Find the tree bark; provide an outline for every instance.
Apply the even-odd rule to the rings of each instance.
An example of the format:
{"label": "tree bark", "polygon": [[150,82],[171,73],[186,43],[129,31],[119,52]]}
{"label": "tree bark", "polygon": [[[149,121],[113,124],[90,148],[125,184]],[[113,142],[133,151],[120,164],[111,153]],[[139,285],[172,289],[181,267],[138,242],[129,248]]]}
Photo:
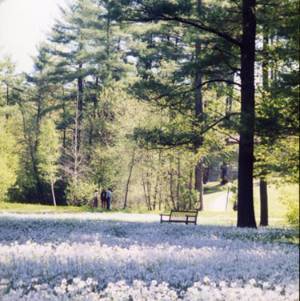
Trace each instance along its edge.
{"label": "tree bark", "polygon": [[[195,89],[195,114],[197,121],[202,122],[203,120],[203,110],[202,87],[201,88],[202,81],[202,74],[201,70],[198,65],[195,74],[195,83],[194,81]],[[200,158],[195,167],[195,188],[199,193],[199,211],[203,210],[203,168],[202,159]],[[195,44],[195,60],[196,64],[200,64],[200,59],[199,57],[201,53],[201,41],[198,35]],[[203,143],[203,137],[204,136],[200,135],[195,143],[194,142],[195,151],[196,153]],[[201,0],[197,0],[197,9],[199,16],[201,11],[202,2]]]}
{"label": "tree bark", "polygon": [[[77,105],[78,111],[78,117],[77,115],[78,121],[77,142],[77,150],[79,153],[81,141],[81,128],[83,117],[83,88],[84,90],[83,83],[83,79],[81,75],[80,75],[77,80],[78,96],[78,101]],[[82,64],[80,64],[79,67],[79,72],[81,72],[82,66]]]}
{"label": "tree bark", "polygon": [[177,161],[177,175],[176,192],[176,196],[177,208],[181,209],[180,208],[180,186],[181,170],[181,164],[179,155],[178,154]]}
{"label": "tree bark", "polygon": [[136,148],[134,148],[133,151],[132,156],[129,167],[129,173],[126,184],[125,191],[124,202],[123,209],[125,209],[127,208],[128,196],[130,182],[133,170],[135,164],[135,160]]}
{"label": "tree bark", "polygon": [[260,208],[261,206],[260,213],[260,226],[268,226],[268,201],[267,186],[267,182],[262,178],[260,178]]}
{"label": "tree bark", "polygon": [[255,58],[255,41],[256,31],[255,0],[243,0],[243,34],[241,50],[241,116],[239,150],[239,160],[238,164],[239,168],[238,181],[238,216],[237,227],[249,227],[256,228],[256,224],[254,212],[253,195],[253,177],[254,155],[254,132],[255,110],[255,84],[254,80]]}
{"label": "tree bark", "polygon": [[[260,190],[260,226],[268,226],[268,201],[267,186],[267,182],[265,178],[261,177],[260,180],[260,186],[259,184]],[[263,33],[263,51],[264,55],[262,65],[262,84],[264,92],[267,92],[269,87],[268,62],[267,52],[268,50],[268,41],[269,43],[267,28],[264,28]]]}
{"label": "tree bark", "polygon": [[192,208],[192,196],[193,180],[193,168],[190,169],[189,178],[189,187],[188,185],[189,191],[189,195],[190,193],[189,200],[189,207],[188,207],[190,211]]}
{"label": "tree bark", "polygon": [[198,202],[199,200],[199,205],[198,210],[201,211],[203,210],[203,164],[202,159],[200,159],[197,164],[195,168],[195,188],[199,193],[199,197]]}
{"label": "tree bark", "polygon": [[174,184],[173,181],[174,183],[173,176],[173,170],[171,167],[171,170],[169,172],[170,178],[169,176],[169,181],[170,197],[173,208],[174,209],[179,209],[176,206],[175,197],[174,199],[173,184]]}
{"label": "tree bark", "polygon": [[53,180],[51,180],[51,190],[52,194],[53,204],[55,207],[57,205],[56,202],[55,194],[54,185],[55,184]]}

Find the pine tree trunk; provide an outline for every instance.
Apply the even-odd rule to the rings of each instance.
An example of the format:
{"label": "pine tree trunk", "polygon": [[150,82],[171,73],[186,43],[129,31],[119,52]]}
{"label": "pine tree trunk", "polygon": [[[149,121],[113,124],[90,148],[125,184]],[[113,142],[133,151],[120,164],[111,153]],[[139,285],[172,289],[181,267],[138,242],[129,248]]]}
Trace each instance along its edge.
{"label": "pine tree trunk", "polygon": [[260,178],[260,218],[260,226],[268,226],[268,201],[267,186],[267,182],[262,178]]}
{"label": "pine tree trunk", "polygon": [[169,173],[170,177],[169,178],[169,184],[170,194],[170,198],[172,203],[173,209],[179,209],[176,206],[175,197],[174,199],[173,184],[174,184],[173,181],[174,183],[173,178],[173,170],[171,169]]}
{"label": "pine tree trunk", "polygon": [[191,167],[189,177],[189,210],[193,209],[192,208],[192,195],[193,179],[193,170]]}
{"label": "pine tree trunk", "polygon": [[[268,226],[268,203],[267,184],[266,179],[262,178],[260,178],[260,186],[259,184],[260,190],[260,226]],[[269,88],[268,62],[268,58],[266,54],[268,50],[268,34],[266,28],[264,28],[263,45],[263,50],[264,56],[262,66],[262,83],[264,91],[265,92],[267,92]]]}
{"label": "pine tree trunk", "polygon": [[[81,138],[81,129],[83,117],[83,80],[82,76],[79,76],[77,81],[78,89],[78,105],[77,103],[78,109],[78,121],[77,140],[77,150],[79,153],[80,148]],[[81,63],[79,67],[79,72],[81,72],[82,67]]]}
{"label": "pine tree trunk", "polygon": [[[203,122],[203,111],[202,88],[202,73],[198,65],[195,74],[195,83],[194,81],[195,89],[195,114],[196,118],[199,122]],[[202,159],[200,158],[195,167],[195,188],[199,193],[199,210],[203,210],[203,168]],[[198,34],[198,37],[195,42],[195,62],[199,64],[200,63],[201,45],[201,41]],[[203,136],[199,136],[197,140],[194,143],[195,153],[202,146],[203,142]],[[197,8],[198,14],[200,14],[202,5],[202,0],[197,0]]]}
{"label": "pine tree trunk", "polygon": [[177,208],[180,209],[180,202],[181,204],[180,197],[180,186],[181,170],[181,164],[179,155],[178,154],[177,161],[177,175],[176,196]]}
{"label": "pine tree trunk", "polygon": [[158,198],[159,196],[158,207],[160,211],[162,207],[162,181],[160,181],[159,186],[159,194]]}
{"label": "pine tree trunk", "polygon": [[199,200],[198,198],[199,205],[198,210],[201,211],[203,210],[203,165],[202,160],[201,158],[195,168],[195,188],[199,193]]}
{"label": "pine tree trunk", "polygon": [[51,180],[51,188],[53,203],[53,205],[56,206],[55,189],[54,191],[54,182],[55,181]]}
{"label": "pine tree trunk", "polygon": [[136,148],[134,148],[133,151],[132,156],[129,167],[129,172],[127,180],[125,189],[125,193],[123,209],[125,209],[127,208],[128,196],[130,182],[133,170],[135,163],[135,158]]}
{"label": "pine tree trunk", "polygon": [[254,154],[254,132],[255,110],[255,84],[254,79],[255,57],[255,39],[256,33],[255,0],[243,0],[243,36],[241,50],[241,120],[240,131],[239,154],[238,194],[238,216],[237,227],[250,227],[255,228],[256,224],[254,212],[253,195],[253,176]]}
{"label": "pine tree trunk", "polygon": [[78,177],[78,173],[79,155],[79,142],[78,140],[80,135],[79,134],[79,98],[77,94],[75,113],[75,127],[73,137],[73,151],[74,163],[73,176],[72,174],[73,179],[75,182],[76,184]]}

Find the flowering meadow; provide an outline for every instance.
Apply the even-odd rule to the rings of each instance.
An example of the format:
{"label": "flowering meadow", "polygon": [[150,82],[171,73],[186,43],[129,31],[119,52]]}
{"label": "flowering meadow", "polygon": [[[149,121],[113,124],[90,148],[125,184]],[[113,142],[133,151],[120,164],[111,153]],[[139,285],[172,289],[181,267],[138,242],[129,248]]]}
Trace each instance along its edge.
{"label": "flowering meadow", "polygon": [[114,215],[81,213],[83,214],[33,214],[29,215],[7,214],[0,214],[0,301],[22,300],[29,301],[57,300],[61,301],[74,300],[104,301],[163,300],[207,301],[212,300],[246,300],[299,301],[299,264],[298,245],[280,242],[280,238],[288,237],[294,234],[292,229],[242,229],[226,226],[170,224],[159,224],[157,216],[135,215],[130,214]]}

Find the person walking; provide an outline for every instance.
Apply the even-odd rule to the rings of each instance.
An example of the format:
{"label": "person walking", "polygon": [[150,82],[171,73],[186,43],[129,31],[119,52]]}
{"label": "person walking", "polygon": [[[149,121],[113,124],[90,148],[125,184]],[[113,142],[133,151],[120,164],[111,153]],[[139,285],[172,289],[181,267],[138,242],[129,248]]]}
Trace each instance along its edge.
{"label": "person walking", "polygon": [[93,208],[97,208],[98,207],[98,203],[99,195],[98,190],[95,190],[94,195],[93,204]]}
{"label": "person walking", "polygon": [[223,162],[220,168],[221,170],[221,181],[220,185],[224,185],[228,183],[228,168],[226,163],[224,162]]}
{"label": "person walking", "polygon": [[110,210],[111,208],[112,192],[111,188],[109,188],[106,192],[106,198],[107,206],[107,210]]}
{"label": "person walking", "polygon": [[104,209],[106,208],[106,193],[107,193],[105,189],[103,189],[101,193],[101,197],[100,195],[101,201],[101,208]]}

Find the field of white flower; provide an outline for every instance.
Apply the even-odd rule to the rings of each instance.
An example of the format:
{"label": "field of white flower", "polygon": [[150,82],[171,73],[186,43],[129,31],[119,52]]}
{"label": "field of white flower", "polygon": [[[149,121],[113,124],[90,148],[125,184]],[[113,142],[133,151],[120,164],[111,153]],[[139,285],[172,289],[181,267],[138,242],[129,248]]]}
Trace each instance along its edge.
{"label": "field of white flower", "polygon": [[[299,296],[299,260],[298,245],[276,242],[280,238],[294,235],[293,230],[283,229],[261,229],[257,230],[198,225],[159,224],[155,215],[150,219],[144,215],[116,215],[114,219],[109,215],[98,213],[96,214],[48,214],[34,215],[0,214],[0,300],[5,301],[24,300],[29,301],[57,300],[61,301],[74,300],[90,301],[99,300],[107,301],[174,300],[196,301],[223,300],[243,300],[299,301]],[[142,222],[146,217],[148,222]]]}

